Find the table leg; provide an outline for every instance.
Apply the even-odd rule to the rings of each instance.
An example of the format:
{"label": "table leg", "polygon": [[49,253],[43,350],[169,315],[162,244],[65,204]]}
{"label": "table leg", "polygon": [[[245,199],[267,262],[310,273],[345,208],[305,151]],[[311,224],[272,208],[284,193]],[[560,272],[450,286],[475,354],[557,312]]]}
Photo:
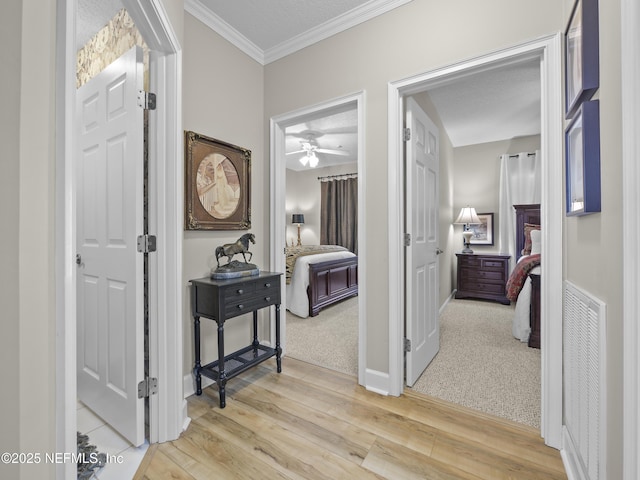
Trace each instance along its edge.
{"label": "table leg", "polygon": [[200,316],[194,316],[194,336],[195,358],[194,374],[196,383],[196,395],[202,395],[202,391],[201,372],[200,374],[201,366],[200,337]]}
{"label": "table leg", "polygon": [[277,371],[280,374],[282,370],[281,363],[281,356],[282,350],[280,344],[280,304],[275,304],[276,316],[276,343],[275,347],[276,351]]}
{"label": "table leg", "polygon": [[[252,345],[255,350],[258,347],[259,343],[257,329],[258,328],[257,323],[258,315],[257,310],[253,310],[253,340]],[[254,354],[256,353],[254,350]]]}
{"label": "table leg", "polygon": [[217,337],[218,335],[218,366],[219,370],[218,381],[219,396],[220,408],[225,408],[226,404],[226,384],[227,380],[224,359],[224,321],[220,321],[218,324]]}

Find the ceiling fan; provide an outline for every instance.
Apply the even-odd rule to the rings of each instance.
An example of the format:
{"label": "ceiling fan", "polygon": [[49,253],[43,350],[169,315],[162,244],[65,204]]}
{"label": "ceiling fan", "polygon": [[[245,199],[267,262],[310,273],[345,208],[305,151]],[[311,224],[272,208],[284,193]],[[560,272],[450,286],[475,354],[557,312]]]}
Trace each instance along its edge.
{"label": "ceiling fan", "polygon": [[316,135],[309,135],[306,139],[306,141],[301,141],[301,149],[292,152],[288,152],[287,155],[302,153],[306,154],[300,158],[300,161],[304,167],[309,163],[310,168],[315,168],[317,165],[319,160],[316,153],[320,153],[334,155],[347,156],[351,155],[348,151],[335,149],[330,149],[320,148],[315,140]]}

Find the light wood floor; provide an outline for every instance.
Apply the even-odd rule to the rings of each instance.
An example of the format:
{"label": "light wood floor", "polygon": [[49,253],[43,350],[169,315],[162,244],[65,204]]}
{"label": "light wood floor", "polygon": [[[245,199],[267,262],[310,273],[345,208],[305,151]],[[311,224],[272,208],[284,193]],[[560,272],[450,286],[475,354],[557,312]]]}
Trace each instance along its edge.
{"label": "light wood floor", "polygon": [[193,396],[188,399],[190,426],[177,441],[151,445],[135,479],[319,479],[489,479],[566,479],[559,452],[544,445],[537,430],[408,391],[399,398],[378,395],[358,386],[355,378],[285,357],[281,374],[275,373],[275,362],[271,360],[227,382],[227,408],[219,409],[216,387],[205,388],[201,397]]}

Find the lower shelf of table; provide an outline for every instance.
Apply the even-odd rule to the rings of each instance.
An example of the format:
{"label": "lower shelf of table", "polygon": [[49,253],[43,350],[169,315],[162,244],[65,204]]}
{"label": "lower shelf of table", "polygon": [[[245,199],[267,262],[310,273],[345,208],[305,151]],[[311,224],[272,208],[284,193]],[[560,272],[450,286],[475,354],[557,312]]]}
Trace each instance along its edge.
{"label": "lower shelf of table", "polygon": [[[260,363],[276,355],[276,349],[262,345],[258,345],[257,347],[249,346],[241,349],[224,357],[224,367],[226,380],[231,378]],[[220,376],[219,361],[217,360],[206,365],[200,367],[199,373],[204,376],[217,382]]]}

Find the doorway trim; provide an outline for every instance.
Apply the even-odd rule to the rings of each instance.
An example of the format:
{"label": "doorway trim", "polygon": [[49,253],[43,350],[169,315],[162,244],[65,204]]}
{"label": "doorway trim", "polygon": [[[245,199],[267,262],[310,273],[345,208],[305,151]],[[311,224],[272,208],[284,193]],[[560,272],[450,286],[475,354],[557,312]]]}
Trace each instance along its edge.
{"label": "doorway trim", "polygon": [[[640,310],[640,300],[637,294],[640,287],[639,258],[637,250],[637,240],[640,233],[640,227],[637,221],[625,221],[623,225],[623,353],[623,416],[624,420],[623,433],[623,479],[628,480],[637,479],[640,474],[640,460],[637,454],[640,444],[640,355],[637,350],[640,343],[640,331],[637,321]],[[640,20],[640,6],[634,0],[623,0],[621,6],[621,45],[622,111],[622,132],[623,218],[637,218],[640,205],[640,196],[637,187],[640,182],[640,169],[636,161],[640,156],[640,141],[637,134],[640,123],[640,95],[637,90],[637,86],[640,81],[640,30],[637,25]]]}
{"label": "doorway trim", "polygon": [[562,444],[562,322],[550,322],[552,318],[562,318],[562,277],[563,176],[562,171],[563,146],[561,67],[561,33],[556,33],[533,41],[393,82],[388,84],[388,111],[389,165],[388,169],[389,225],[389,379],[390,395],[400,395],[404,387],[403,345],[404,327],[404,253],[403,243],[404,193],[403,147],[402,136],[404,96],[422,92],[433,86],[487,69],[531,58],[539,58],[541,63],[541,149],[543,162],[542,169],[542,268],[545,272],[545,280],[542,284],[542,308],[541,317],[543,338],[542,361],[542,377],[541,434],[547,445],[560,449]]}
{"label": "doorway trim", "polygon": [[[365,92],[361,91],[356,93],[272,117],[270,121],[270,210],[271,214],[270,229],[270,266],[276,271],[285,271],[286,261],[283,253],[286,246],[286,215],[278,212],[286,212],[286,168],[285,131],[287,127],[301,122],[306,117],[324,112],[329,113],[335,109],[351,103],[356,105],[358,124],[357,142],[358,148],[357,162],[358,178],[358,258],[366,258],[366,242],[364,234],[366,230],[364,206],[365,202],[365,165],[364,118]],[[366,262],[358,261],[358,280],[359,284],[358,305],[359,316],[358,325],[358,384],[365,385],[366,359]],[[286,355],[286,320],[281,331],[281,342]],[[286,307],[286,290],[283,285],[283,303]],[[273,331],[270,338],[275,338]]]}
{"label": "doorway trim", "polygon": [[[181,290],[182,266],[182,187],[183,170],[179,161],[182,157],[181,114],[181,48],[160,0],[122,0],[150,49],[150,84],[157,96],[158,109],[150,117],[149,150],[153,160],[149,173],[149,229],[158,236],[158,248],[150,265],[149,277],[150,313],[150,375],[161,378],[158,394],[150,397],[150,443],[176,439],[187,424],[186,403],[182,394],[182,294]],[[55,417],[56,452],[73,452],[77,449],[76,326],[76,218],[75,178],[74,165],[76,80],[75,21],[77,0],[63,0],[57,4],[56,27],[57,34],[56,55],[56,205],[55,209],[56,347],[56,394]],[[56,466],[56,478],[75,478],[76,467],[71,461]]]}

